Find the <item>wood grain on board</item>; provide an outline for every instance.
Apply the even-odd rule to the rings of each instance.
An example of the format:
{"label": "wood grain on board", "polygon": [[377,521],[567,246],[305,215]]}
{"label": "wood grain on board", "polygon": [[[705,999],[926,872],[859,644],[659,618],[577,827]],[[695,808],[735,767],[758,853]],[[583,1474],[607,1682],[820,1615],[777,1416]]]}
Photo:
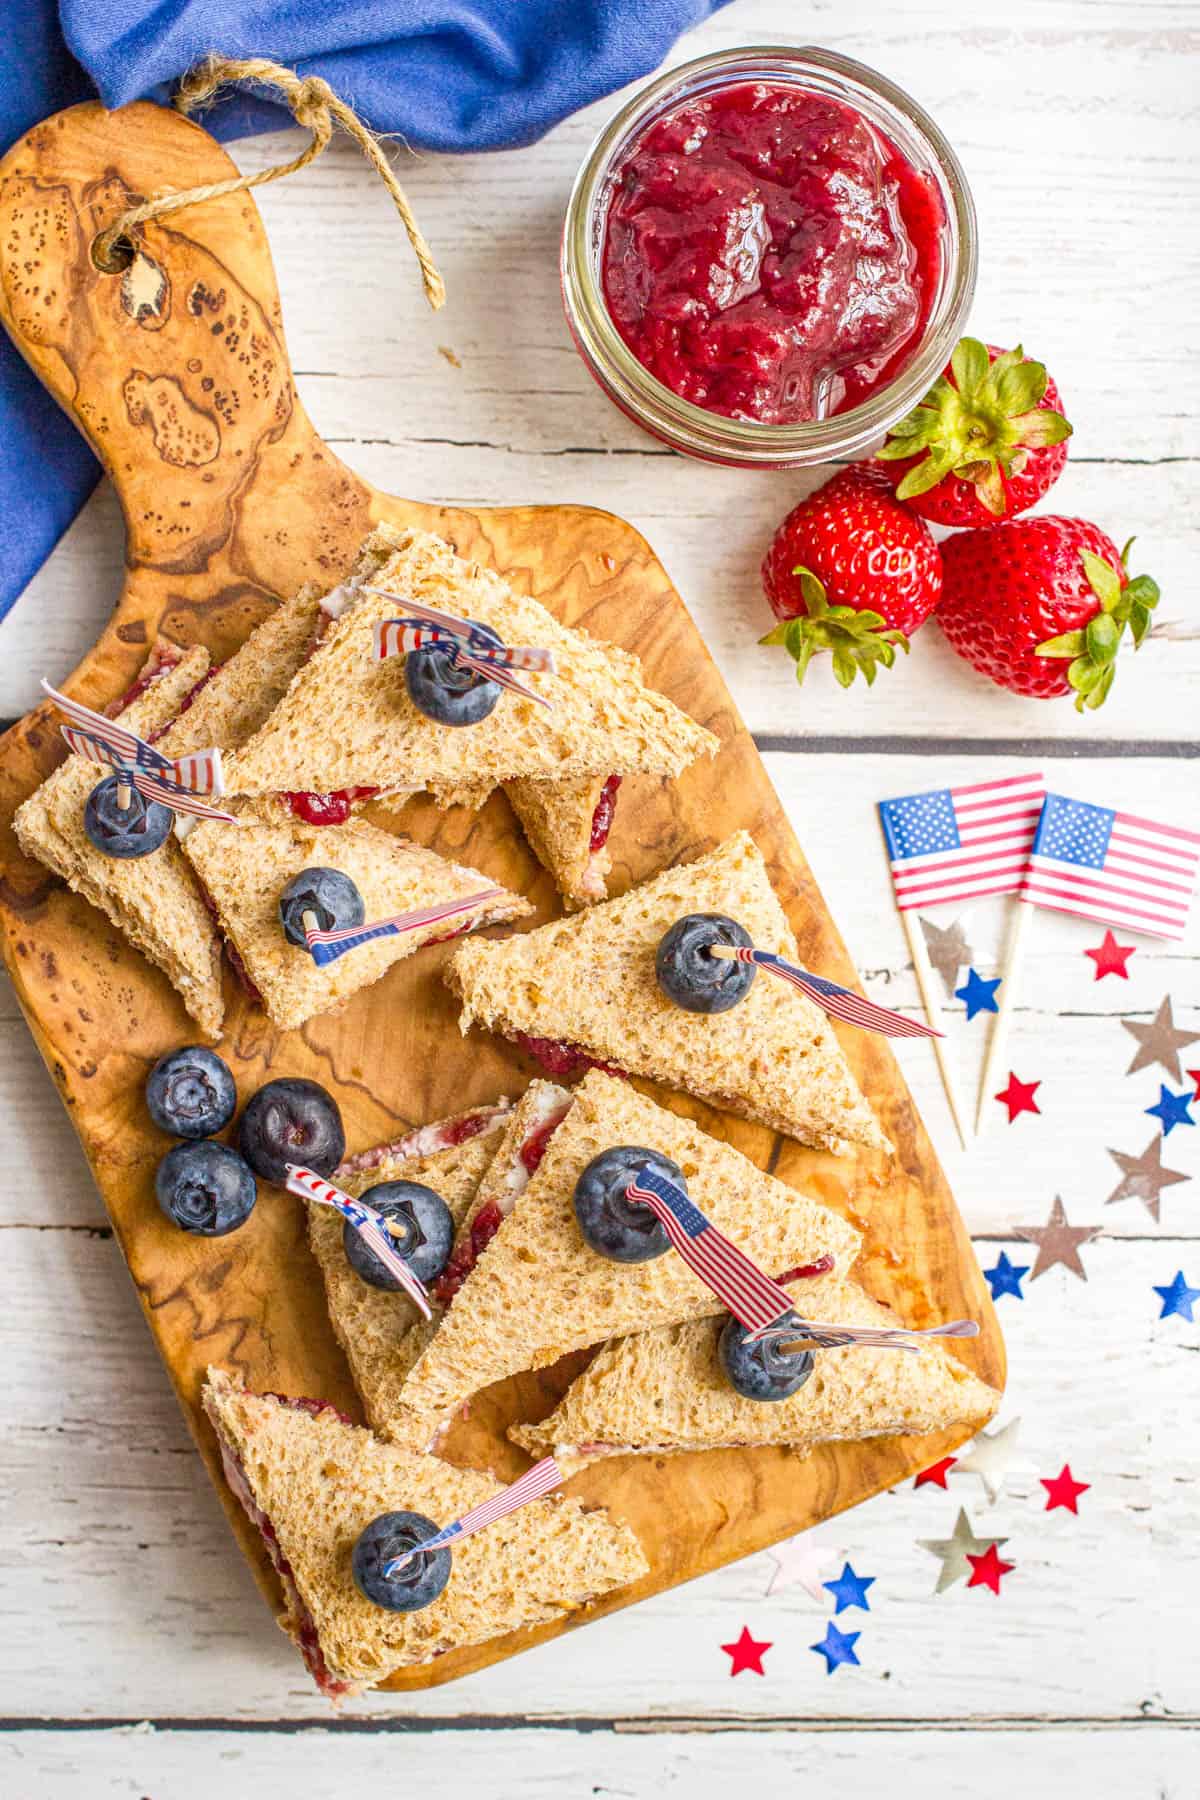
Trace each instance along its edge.
{"label": "wood grain on board", "polygon": [[[92,263],[91,241],[131,198],[224,179],[233,165],[202,129],[142,103],[111,115],[94,105],[74,108],[37,128],[0,163],[0,311],[19,348],[96,448],[118,492],[127,527],[127,570],[112,620],[69,684],[82,699],[102,706],[129,685],[156,630],[226,656],[274,603],[310,578],[340,576],[365,531],[378,519],[435,529],[559,615],[641,655],[648,678],[722,738],[722,754],[669,789],[630,782],[613,839],[618,887],[711,846],[742,825],[758,839],[807,963],[846,981],[854,972],[756,751],[684,606],[641,535],[615,516],[576,506],[443,509],[384,495],[354,476],[316,436],[295,395],[267,244],[253,201],[240,193],[145,226],[127,269],[106,275]],[[208,1363],[240,1368],[253,1386],[322,1396],[356,1413],[349,1376],[329,1328],[297,1201],[265,1190],[251,1222],[227,1241],[192,1240],[158,1214],[151,1181],[166,1142],[148,1125],[140,1090],[151,1061],[194,1033],[173,991],[98,914],[19,854],[11,814],[60,755],[54,720],[39,708],[0,742],[0,930],[19,1001],[83,1143],[160,1350],[243,1548],[272,1600],[275,1582],[256,1534],[224,1490],[197,1396]],[[847,1033],[846,1051],[898,1154],[832,1158],[671,1095],[669,1102],[789,1181],[849,1213],[868,1235],[862,1277],[914,1325],[967,1313],[984,1328],[964,1355],[989,1381],[1004,1384],[1004,1347],[974,1255],[940,1168],[885,1040]],[[336,1092],[353,1150],[465,1104],[519,1091],[532,1070],[511,1049],[485,1037],[460,1038],[436,949],[402,964],[344,1011],[282,1035],[229,982],[226,1053],[244,1099],[271,1074],[307,1075]],[[828,1447],[803,1463],[776,1451],[634,1460],[589,1470],[576,1489],[634,1524],[652,1560],[647,1581],[590,1611],[590,1617],[745,1555],[892,1484],[970,1434]],[[402,823],[413,836],[531,895],[547,918],[556,903],[500,796],[477,815],[413,803]],[[514,1475],[523,1461],[502,1435],[507,1420],[548,1411],[580,1359],[488,1390],[444,1446],[450,1458]],[[559,1625],[449,1656],[395,1678],[393,1686],[420,1687],[478,1668],[564,1628]]]}

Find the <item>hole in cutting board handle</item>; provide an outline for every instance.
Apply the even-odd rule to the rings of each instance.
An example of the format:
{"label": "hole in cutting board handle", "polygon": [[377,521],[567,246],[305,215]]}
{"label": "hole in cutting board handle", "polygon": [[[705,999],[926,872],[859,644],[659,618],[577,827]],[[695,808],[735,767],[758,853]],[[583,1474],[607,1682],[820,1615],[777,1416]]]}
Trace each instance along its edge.
{"label": "hole in cutting board handle", "polygon": [[106,274],[122,273],[132,265],[137,252],[131,239],[123,234],[106,246],[103,241],[105,234],[100,231],[92,241],[91,250],[91,260],[99,271]]}

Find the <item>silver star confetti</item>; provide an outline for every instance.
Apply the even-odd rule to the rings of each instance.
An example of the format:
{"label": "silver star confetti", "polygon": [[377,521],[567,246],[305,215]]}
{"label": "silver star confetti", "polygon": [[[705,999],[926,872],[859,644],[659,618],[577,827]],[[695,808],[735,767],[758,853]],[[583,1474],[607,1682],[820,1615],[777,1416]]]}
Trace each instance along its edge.
{"label": "silver star confetti", "polygon": [[965,1508],[960,1508],[952,1536],[947,1540],[919,1540],[919,1545],[943,1561],[934,1593],[940,1593],[971,1574],[971,1566],[967,1560],[968,1555],[984,1555],[990,1545],[1000,1546],[1008,1541],[1006,1537],[977,1538],[974,1534]]}
{"label": "silver star confetti", "polygon": [[1016,1418],[1006,1426],[991,1433],[980,1432],[975,1439],[967,1456],[958,1458],[957,1470],[979,1474],[990,1500],[994,1504],[1001,1492],[1005,1477],[1014,1460],[1020,1429],[1020,1419]]}
{"label": "silver star confetti", "polygon": [[1056,1196],[1046,1226],[1015,1226],[1016,1236],[1038,1245],[1038,1253],[1030,1275],[1031,1282],[1057,1264],[1061,1264],[1086,1282],[1088,1278],[1079,1255],[1079,1247],[1101,1235],[1101,1227],[1074,1228],[1069,1226],[1061,1196]]}
{"label": "silver star confetti", "polygon": [[817,1531],[809,1530],[769,1548],[768,1553],[778,1566],[766,1590],[769,1597],[799,1582],[813,1599],[824,1602],[829,1598],[822,1586],[822,1578],[836,1567],[838,1558],[828,1539]]}
{"label": "silver star confetti", "polygon": [[957,917],[948,927],[942,928],[920,915],[919,920],[931,963],[941,976],[949,997],[953,997],[960,967],[971,966],[974,961],[974,950],[966,937],[962,919]]}
{"label": "silver star confetti", "polygon": [[1122,1180],[1104,1203],[1110,1205],[1128,1198],[1140,1198],[1155,1221],[1160,1218],[1160,1196],[1164,1189],[1191,1179],[1187,1174],[1166,1168],[1162,1164],[1162,1136],[1156,1135],[1138,1158],[1109,1147],[1108,1153],[1122,1172]]}
{"label": "silver star confetti", "polygon": [[1144,1068],[1160,1065],[1177,1081],[1184,1079],[1178,1051],[1193,1042],[1200,1041],[1200,1035],[1175,1029],[1170,995],[1164,997],[1152,1022],[1145,1024],[1131,1018],[1122,1018],[1120,1023],[1138,1042],[1139,1047],[1126,1073],[1132,1074]]}

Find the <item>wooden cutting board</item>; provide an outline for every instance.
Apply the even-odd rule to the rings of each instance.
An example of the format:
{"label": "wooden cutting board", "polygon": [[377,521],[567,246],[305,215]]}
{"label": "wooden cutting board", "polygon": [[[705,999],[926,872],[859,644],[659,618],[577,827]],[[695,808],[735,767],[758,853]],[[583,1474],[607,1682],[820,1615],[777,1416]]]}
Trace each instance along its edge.
{"label": "wooden cutting board", "polygon": [[[101,707],[127,688],[157,630],[226,657],[276,602],[313,577],[335,582],[376,520],[430,528],[544,603],[559,617],[638,653],[650,681],[720,736],[723,750],[671,788],[628,782],[613,835],[616,889],[702,851],[743,826],[759,841],[808,965],[847,982],[854,970],[750,738],[686,609],[644,539],[621,518],[586,507],[446,509],[381,494],[345,467],[316,434],[295,394],[268,245],[255,204],[245,192],[193,207],[145,229],[124,272],[102,274],[90,257],[94,236],[133,200],[225,179],[234,166],[203,129],[145,102],[111,115],[95,104],[72,108],[37,127],[0,162],[2,321],[24,356],[95,448],[119,494],[127,527],[126,574],[109,626],[67,684],[83,700]],[[150,1126],[141,1096],[153,1060],[196,1034],[171,988],[101,916],[19,852],[10,826],[14,810],[61,757],[57,726],[43,707],[0,740],[0,920],[4,957],[29,1024],[81,1138],[162,1357],[241,1546],[273,1604],[280,1594],[259,1538],[225,1488],[198,1394],[209,1363],[240,1369],[251,1386],[324,1398],[362,1417],[306,1245],[301,1203],[266,1189],[249,1224],[227,1240],[190,1239],[163,1220],[153,1197],[153,1172],[168,1143]],[[657,1096],[792,1183],[847,1213],[867,1234],[861,1277],[914,1326],[969,1314],[983,1331],[961,1354],[989,1382],[1004,1385],[1001,1333],[964,1226],[886,1040],[847,1029],[844,1047],[898,1153],[834,1158],[670,1094]],[[337,1094],[352,1151],[464,1106],[519,1092],[534,1070],[513,1049],[482,1035],[461,1039],[436,948],[399,965],[341,1013],[280,1034],[229,979],[226,1054],[244,1100],[269,1076],[308,1075]],[[936,1439],[891,1439],[823,1448],[804,1462],[772,1449],[633,1459],[595,1466],[573,1485],[635,1526],[652,1562],[647,1580],[589,1611],[591,1618],[755,1551],[904,1479],[969,1436],[964,1430]],[[534,898],[540,921],[558,912],[556,895],[498,795],[478,815],[412,803],[403,829]],[[444,1445],[449,1458],[512,1478],[526,1462],[502,1434],[511,1419],[545,1415],[586,1356],[488,1390]],[[389,1686],[418,1689],[487,1665],[567,1627],[526,1631],[397,1676]],[[398,235],[397,282],[412,281]]]}

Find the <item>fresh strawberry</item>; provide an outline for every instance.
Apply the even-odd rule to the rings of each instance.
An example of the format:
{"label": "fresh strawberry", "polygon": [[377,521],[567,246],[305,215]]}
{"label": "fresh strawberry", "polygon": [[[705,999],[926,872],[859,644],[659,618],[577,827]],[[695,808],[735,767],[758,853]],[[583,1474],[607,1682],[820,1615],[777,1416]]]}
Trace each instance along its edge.
{"label": "fresh strawberry", "polygon": [[1028,509],[1050,489],[1064,468],[1072,427],[1061,412],[1058,390],[1042,364],[1024,357],[1021,347],[1007,352],[963,337],[942,376],[918,406],[894,427],[878,456],[901,499],[926,518],[949,527],[984,527]]}
{"label": "fresh strawberry", "polygon": [[880,666],[893,667],[896,646],[908,651],[908,638],[936,607],[942,588],[942,558],[927,526],[893,498],[887,478],[874,468],[857,465],[844,469],[792,510],[778,529],[761,566],[767,599],[780,622],[761,642],[784,645],[796,661],[797,678],[802,681],[813,653],[829,649],[837,682],[848,688],[859,670],[872,685]]}
{"label": "fresh strawberry", "polygon": [[943,543],[944,591],[937,618],[952,647],[982,673],[1013,692],[1047,699],[1074,690],[1077,711],[1100,707],[1113,684],[1116,655],[1127,625],[1135,648],[1144,640],[1160,592],[1149,576],[1129,578],[1125,563],[1133,540],[1121,552],[1100,528],[1080,519],[1040,516],[1001,523],[987,530],[957,534]]}

